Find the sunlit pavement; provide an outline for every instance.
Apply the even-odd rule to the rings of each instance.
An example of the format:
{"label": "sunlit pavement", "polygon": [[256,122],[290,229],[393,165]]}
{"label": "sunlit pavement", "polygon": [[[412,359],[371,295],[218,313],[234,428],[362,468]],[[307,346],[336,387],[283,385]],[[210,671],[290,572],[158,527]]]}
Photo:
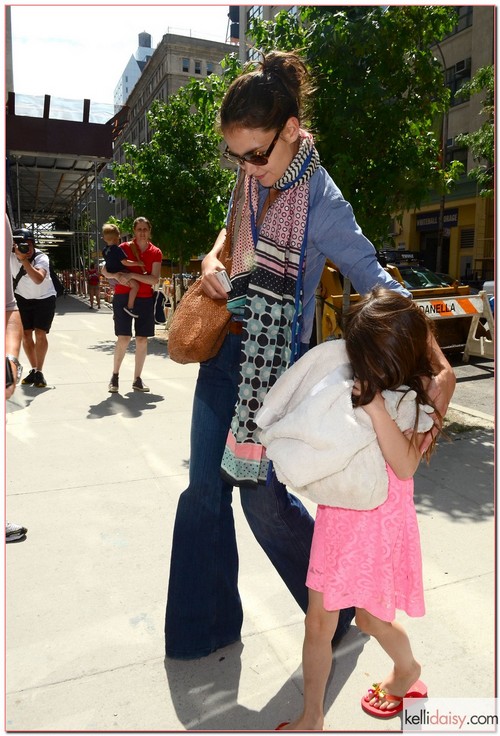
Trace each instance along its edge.
{"label": "sunlit pavement", "polygon": [[[29,527],[26,541],[6,545],[7,605],[6,731],[81,731],[268,730],[296,715],[301,705],[301,657],[303,615],[251,535],[242,514],[236,492],[234,504],[240,555],[240,587],[245,613],[242,642],[190,663],[164,659],[163,624],[172,528],[177,499],[187,482],[191,401],[198,366],[180,366],[167,359],[165,339],[151,340],[143,378],[152,393],[133,393],[133,354],[127,353],[120,376],[120,394],[107,393],[114,343],[112,316],[108,307],[91,311],[81,298],[59,298],[45,369],[48,389],[19,387],[7,410],[7,519]],[[422,464],[415,481],[422,542],[427,613],[422,619],[398,618],[406,625],[430,695],[437,697],[494,697],[494,587],[493,434],[490,422],[452,436],[452,442],[442,442],[429,467]],[[400,731],[401,717],[381,721],[364,713],[359,706],[362,693],[390,670],[390,662],[377,644],[353,627],[335,654],[333,674],[326,697],[326,731]]]}

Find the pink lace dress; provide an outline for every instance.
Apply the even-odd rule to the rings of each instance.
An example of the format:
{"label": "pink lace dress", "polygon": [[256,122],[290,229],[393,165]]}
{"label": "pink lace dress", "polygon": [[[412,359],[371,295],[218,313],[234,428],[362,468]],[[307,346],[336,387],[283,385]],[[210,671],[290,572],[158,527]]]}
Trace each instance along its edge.
{"label": "pink lace dress", "polygon": [[360,511],[320,505],[317,511],[308,572],[306,583],[309,588],[323,593],[325,610],[336,610],[353,606],[365,609],[375,616],[385,621],[394,621],[396,608],[402,610],[411,616],[423,616],[425,612],[422,575],[422,564],[418,524],[413,499],[413,479],[399,480],[388,465],[389,483],[388,497],[384,503],[372,510]]}

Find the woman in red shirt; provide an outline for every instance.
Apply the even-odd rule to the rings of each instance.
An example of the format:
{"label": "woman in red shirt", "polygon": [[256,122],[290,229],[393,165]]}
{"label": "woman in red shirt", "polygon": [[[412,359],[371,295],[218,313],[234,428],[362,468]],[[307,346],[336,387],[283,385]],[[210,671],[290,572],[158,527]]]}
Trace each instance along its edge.
{"label": "woman in red shirt", "polygon": [[100,310],[100,291],[99,284],[100,280],[99,273],[97,269],[94,264],[91,264],[87,271],[87,278],[88,290],[90,302],[90,309],[94,309],[93,308],[94,297],[96,299],[97,307]]}
{"label": "woman in red shirt", "polygon": [[[159,282],[162,257],[162,251],[150,242],[151,232],[151,223],[144,217],[136,217],[133,226],[134,237],[132,241],[120,244],[128,259],[132,261],[140,261],[144,264],[145,274],[140,267],[130,267],[128,272],[109,274],[104,267],[101,271],[105,277],[117,279],[113,300],[113,317],[117,339],[114,352],[113,373],[108,388],[109,393],[116,393],[119,389],[119,370],[132,336],[132,321],[134,321],[135,343],[136,343],[134,380],[132,386],[135,391],[147,392],[151,390],[142,382],[141,375],[147,353],[147,338],[153,336],[155,332],[153,287]],[[134,318],[123,309],[127,304],[130,288],[127,284],[132,278],[139,282],[139,288],[134,308],[138,316]]]}

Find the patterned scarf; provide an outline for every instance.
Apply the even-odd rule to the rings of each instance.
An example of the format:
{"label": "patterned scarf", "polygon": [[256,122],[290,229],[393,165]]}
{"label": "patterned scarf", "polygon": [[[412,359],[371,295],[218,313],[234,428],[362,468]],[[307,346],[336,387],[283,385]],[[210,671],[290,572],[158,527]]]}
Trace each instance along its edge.
{"label": "patterned scarf", "polygon": [[305,252],[309,206],[309,180],[319,166],[319,157],[310,134],[301,130],[301,143],[298,152],[282,177],[273,186],[281,192],[276,200],[270,205],[258,235],[256,222],[259,188],[258,182],[251,176],[244,179],[245,195],[237,206],[242,208],[240,226],[234,248],[231,278],[233,286],[232,298],[228,303],[228,309],[243,318],[242,351],[240,367],[239,394],[221,465],[223,476],[234,485],[265,483],[269,466],[264,449],[254,434],[257,427],[254,418],[268,391],[282,373],[297,358],[300,345],[300,320],[302,309],[302,283],[305,266]]}

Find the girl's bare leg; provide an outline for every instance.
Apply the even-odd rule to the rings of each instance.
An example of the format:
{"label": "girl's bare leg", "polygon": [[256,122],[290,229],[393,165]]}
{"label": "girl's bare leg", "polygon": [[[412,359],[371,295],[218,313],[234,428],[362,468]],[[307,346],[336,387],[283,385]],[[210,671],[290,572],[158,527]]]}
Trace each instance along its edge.
{"label": "girl's bare leg", "polygon": [[[384,650],[393,661],[394,665],[393,671],[381,681],[381,688],[385,690],[390,694],[402,697],[407,693],[409,689],[420,677],[421,667],[414,657],[408,636],[402,626],[395,621],[387,622],[377,618],[364,609],[356,609],[356,625],[365,633],[375,637]],[[396,704],[375,697],[369,702],[382,710],[395,708]]]}
{"label": "girl's bare leg", "polygon": [[302,714],[296,719],[282,729],[302,731],[313,730],[322,730],[324,721],[324,703],[325,689],[332,665],[332,651],[331,642],[338,623],[339,611],[326,611],[323,606],[323,594],[313,590],[309,589],[309,603],[305,621],[305,634],[302,661],[304,689],[304,704]]}

